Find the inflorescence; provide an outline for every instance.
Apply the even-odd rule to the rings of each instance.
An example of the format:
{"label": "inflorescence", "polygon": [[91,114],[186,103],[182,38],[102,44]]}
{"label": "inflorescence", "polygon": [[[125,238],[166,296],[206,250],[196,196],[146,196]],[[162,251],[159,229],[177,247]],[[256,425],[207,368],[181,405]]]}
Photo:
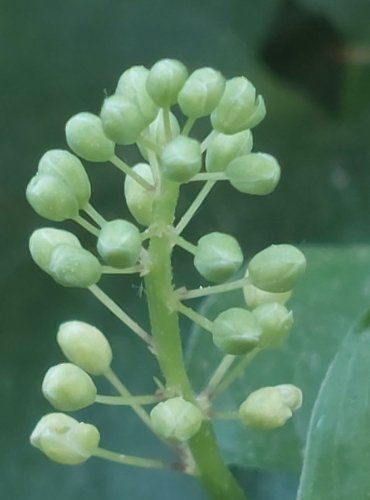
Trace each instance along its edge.
{"label": "inflorescence", "polygon": [[[225,181],[242,193],[261,196],[271,193],[280,181],[280,168],[276,159],[269,154],[253,151],[252,129],[265,117],[265,102],[248,79],[242,76],[226,80],[219,71],[207,67],[198,69],[189,75],[187,68],[179,61],[164,58],[148,69],[143,66],[135,66],[125,71],[119,79],[115,93],[104,100],[99,116],[84,111],[71,117],[66,124],[66,140],[72,152],[59,149],[47,151],[40,160],[37,172],[28,185],[26,195],[30,204],[39,215],[53,222],[74,220],[96,238],[96,252],[86,250],[75,235],[63,229],[45,227],[35,230],[30,239],[30,252],[35,263],[62,286],[87,288],[130,329],[142,339],[154,355],[158,354],[155,335],[146,331],[98,286],[102,274],[136,273],[144,278],[150,275],[153,265],[150,242],[166,237],[172,248],[178,245],[193,255],[196,271],[212,285],[193,290],[181,289],[173,290],[166,306],[201,325],[225,356],[201,395],[209,399],[190,398],[164,383],[154,394],[133,396],[111,369],[112,351],[106,336],[92,325],[76,320],[61,324],[56,339],[68,361],[47,370],[42,385],[43,393],[57,411],[42,417],[31,435],[31,442],[53,460],[68,464],[82,463],[93,455],[137,466],[165,467],[162,462],[119,454],[99,448],[100,435],[95,426],[78,421],[62,412],[75,411],[95,403],[130,405],[144,423],[165,441],[182,446],[198,432],[203,420],[213,416],[210,410],[212,397],[235,365],[252,357],[263,349],[280,347],[289,334],[294,318],[286,304],[297,281],[305,271],[305,259],[301,251],[289,244],[272,245],[256,254],[248,263],[245,278],[234,280],[244,261],[242,249],[234,236],[218,232],[205,233],[195,244],[180,236],[217,181]],[[247,426],[270,430],[283,425],[301,405],[302,395],[297,387],[286,384],[262,388],[249,395],[231,415]],[[124,195],[132,220],[121,219],[107,220],[90,204],[91,188],[88,176],[81,160],[89,162],[109,162],[124,173]],[[186,300],[239,288],[243,290],[247,307],[233,307],[222,312],[215,318],[206,318],[184,304]],[[177,201],[181,184],[200,181],[202,187],[190,206],[178,220],[166,214],[166,199]],[[129,165],[115,154],[115,145],[127,146],[137,144],[143,160],[135,165]],[[206,116],[210,118],[211,132],[202,142],[190,136],[195,121]],[[104,376],[117,391],[117,396],[98,395],[93,376]],[[149,414],[143,405],[153,405]]]}

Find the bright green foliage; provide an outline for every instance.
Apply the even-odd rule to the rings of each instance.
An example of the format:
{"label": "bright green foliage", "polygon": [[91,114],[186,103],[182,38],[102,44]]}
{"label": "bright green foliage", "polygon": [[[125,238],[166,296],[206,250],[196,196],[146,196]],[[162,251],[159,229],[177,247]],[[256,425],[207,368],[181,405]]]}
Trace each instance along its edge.
{"label": "bright green foliage", "polygon": [[105,224],[100,232],[97,243],[97,250],[106,263],[114,267],[123,268],[133,266],[138,260],[141,248],[141,240],[140,233],[135,225],[127,221],[120,219],[116,219]]}
{"label": "bright green foliage", "polygon": [[96,386],[89,375],[76,365],[69,363],[62,363],[50,368],[45,374],[42,385],[42,392],[45,397],[57,410],[66,411],[75,411],[88,406],[95,402],[97,391]]}
{"label": "bright green foliage", "polygon": [[81,321],[69,321],[60,325],[57,335],[57,341],[67,359],[88,373],[94,375],[101,375],[105,373],[109,370],[112,359],[112,351],[108,341],[102,332],[92,325]]}
{"label": "bright green foliage", "polygon": [[51,459],[62,464],[75,465],[85,462],[96,450],[98,446],[100,438],[99,432],[93,425],[79,422],[73,418],[62,413],[50,413],[41,418],[32,433],[30,440],[32,445],[38,448]]}

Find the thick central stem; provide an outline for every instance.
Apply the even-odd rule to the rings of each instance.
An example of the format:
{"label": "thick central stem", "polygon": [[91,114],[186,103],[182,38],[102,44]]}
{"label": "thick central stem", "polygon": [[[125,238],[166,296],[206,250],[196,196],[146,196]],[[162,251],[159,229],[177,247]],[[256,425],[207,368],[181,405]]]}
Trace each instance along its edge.
{"label": "thick central stem", "polygon": [[[151,262],[150,272],[145,276],[145,282],[153,339],[159,364],[166,381],[167,389],[181,396],[197,405],[185,368],[179,326],[178,313],[173,306],[174,290],[172,282],[172,275],[171,258],[173,245],[168,231],[161,231],[161,227],[172,225],[179,192],[178,185],[162,179],[161,188],[153,207],[153,223],[157,228],[152,236],[148,250]],[[245,500],[244,494],[223,461],[217,445],[211,424],[205,420],[200,430],[188,443],[196,465],[198,475],[210,498],[214,500]]]}

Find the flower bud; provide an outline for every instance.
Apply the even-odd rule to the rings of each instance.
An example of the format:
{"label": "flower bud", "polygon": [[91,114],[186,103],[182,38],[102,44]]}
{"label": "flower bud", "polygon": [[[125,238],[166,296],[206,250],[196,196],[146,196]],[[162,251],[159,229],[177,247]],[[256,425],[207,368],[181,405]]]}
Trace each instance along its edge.
{"label": "flower bud", "polygon": [[26,197],[31,206],[40,216],[53,221],[62,221],[75,218],[78,214],[79,210],[78,200],[70,187],[66,184],[62,178],[45,174],[39,173],[30,180],[26,190]]}
{"label": "flower bud", "polygon": [[235,134],[228,135],[220,133],[212,140],[207,149],[205,160],[205,167],[208,172],[220,172],[225,171],[229,163],[234,159],[247,154],[252,150],[253,142],[252,134],[250,130],[245,130]]}
{"label": "flower bud", "polygon": [[97,243],[97,250],[106,263],[111,266],[119,268],[123,268],[133,266],[138,260],[141,249],[141,239],[139,230],[135,225],[125,220],[118,219],[106,223],[102,228],[99,235]]}
{"label": "flower bud", "polygon": [[52,253],[49,265],[49,272],[58,284],[68,287],[77,287],[86,288],[98,282],[101,276],[101,265],[97,258],[91,253],[85,249],[67,244],[61,244],[56,247]]}
{"label": "flower bud", "polygon": [[[142,139],[154,143],[158,148],[161,151],[168,142],[169,142],[167,136],[164,124],[163,115],[163,111],[164,110],[160,109],[157,116],[153,122],[143,131],[140,138],[137,143],[139,149],[143,157],[148,161],[147,147],[145,145],[141,140]],[[177,137],[180,133],[180,126],[176,117],[172,112],[169,113],[170,119],[170,134],[171,138]]]}
{"label": "flower bud", "polygon": [[46,372],[42,385],[42,391],[44,396],[56,409],[64,411],[75,411],[89,406],[95,402],[97,391],[95,384],[89,375],[79,367],[71,363],[62,363],[52,367]]}
{"label": "flower bud", "polygon": [[201,146],[197,140],[180,135],[168,143],[165,147],[160,157],[160,165],[163,175],[169,180],[180,183],[189,181],[193,177],[201,170],[202,162]]}
{"label": "flower bud", "polygon": [[82,247],[77,237],[73,234],[67,231],[53,228],[41,228],[34,231],[31,236],[29,242],[29,247],[31,255],[34,261],[40,268],[46,272],[49,272],[49,264],[51,259],[52,253],[56,247],[61,244],[65,244],[80,247]]}
{"label": "flower bud", "polygon": [[219,103],[211,115],[211,121],[214,129],[225,134],[233,134],[253,127],[259,124],[265,116],[266,112],[264,102],[262,96],[256,97],[255,87],[246,78],[241,76],[232,78],[226,82],[225,90]]}
{"label": "flower bud", "polygon": [[178,94],[183,86],[188,75],[186,67],[179,61],[171,59],[163,59],[154,64],[150,70],[146,83],[147,92],[156,104],[161,107],[167,108],[176,103]]}
{"label": "flower bud", "polygon": [[[273,302],[281,304],[285,304],[290,298],[292,293],[291,291],[279,293],[275,293],[263,291],[256,287],[248,280],[243,288],[243,292],[246,303],[249,308],[253,309],[262,304],[269,303]],[[248,270],[246,274],[248,276]]]}
{"label": "flower bud", "polygon": [[57,335],[57,341],[60,347],[67,359],[91,375],[102,375],[109,370],[112,359],[112,351],[108,341],[102,332],[93,326],[87,323],[79,321],[69,321],[60,325]]}
{"label": "flower bud", "polygon": [[65,150],[56,149],[47,151],[40,160],[38,167],[38,172],[44,174],[60,177],[69,187],[77,199],[80,210],[87,205],[91,195],[91,188],[88,176],[80,160],[74,155]]}
{"label": "flower bud", "polygon": [[214,321],[212,331],[214,344],[222,351],[234,355],[242,355],[247,353],[256,347],[259,343],[261,335],[261,328],[257,321],[251,312],[245,309],[239,308],[231,308],[221,313]]}
{"label": "flower bud", "polygon": [[68,144],[72,151],[82,158],[92,162],[104,162],[110,160],[114,155],[115,146],[114,142],[107,138],[103,129],[100,117],[88,112],[81,112],[71,117],[66,124],[66,139]]}
{"label": "flower bud", "polygon": [[264,429],[264,430],[277,428],[283,426],[289,418],[291,418],[294,411],[300,407],[302,402],[302,393],[298,388],[292,385],[287,384],[279,386],[262,388],[251,393],[248,397],[241,405],[239,409],[239,414],[241,421],[246,425],[258,429]]}
{"label": "flower bud", "polygon": [[149,70],[143,66],[133,66],[124,72],[119,79],[115,93],[123,96],[135,102],[147,123],[151,123],[158,113],[158,108],[147,92],[146,87],[146,82],[149,72]]}
{"label": "flower bud", "polygon": [[249,279],[253,285],[262,290],[269,292],[287,292],[292,290],[298,280],[305,271],[306,264],[306,260],[302,252],[292,245],[286,244],[272,245],[255,255],[248,264]]}
{"label": "flower bud", "polygon": [[166,439],[175,441],[184,442],[188,440],[198,432],[202,423],[202,413],[195,405],[185,400],[181,397],[176,397],[167,400],[156,405],[151,411],[150,416],[153,429],[158,435]]}
{"label": "flower bud", "polygon": [[178,101],[180,108],[184,115],[194,119],[209,115],[217,105],[221,98],[225,87],[225,80],[221,73],[211,68],[206,67],[195,70],[187,79],[178,96]]}
{"label": "flower bud", "polygon": [[274,190],[278,183],[280,178],[280,167],[275,158],[270,155],[262,153],[251,153],[246,155],[235,158],[227,167],[225,172],[226,176],[234,188],[243,193],[255,195],[265,195],[269,194]]}
{"label": "flower bud", "polygon": [[280,347],[289,334],[293,324],[293,316],[292,312],[287,310],[286,307],[278,303],[271,302],[257,306],[252,312],[260,326],[261,326],[262,332],[259,345],[263,348],[273,348]]}
{"label": "flower bud", "polygon": [[81,464],[90,458],[98,448],[100,437],[99,432],[96,427],[90,424],[80,423],[75,419],[62,413],[50,413],[41,418],[32,433],[30,439],[31,444],[39,449],[51,459],[59,463],[71,465]]}
{"label": "flower bud", "polygon": [[[133,179],[129,176],[125,176],[124,192],[127,205],[130,212],[133,216],[140,224],[148,226],[150,225],[152,218],[152,210],[155,193],[154,190],[148,190],[140,185]],[[154,185],[154,179],[150,165],[143,163],[139,163],[131,169],[138,174],[151,184]]]}
{"label": "flower bud", "polygon": [[282,384],[274,387],[279,391],[284,402],[292,411],[296,411],[302,406],[303,398],[302,392],[297,386],[290,384]]}
{"label": "flower bud", "polygon": [[135,101],[127,97],[116,94],[105,99],[100,114],[104,131],[107,137],[116,143],[122,145],[127,145],[134,144],[143,130],[148,124],[148,120],[144,117]]}
{"label": "flower bud", "polygon": [[235,238],[226,234],[218,232],[213,232],[201,237],[198,242],[196,253],[194,259],[194,265],[198,271],[203,277],[212,282],[220,283],[225,281],[235,274],[243,263],[243,254],[239,244]]}

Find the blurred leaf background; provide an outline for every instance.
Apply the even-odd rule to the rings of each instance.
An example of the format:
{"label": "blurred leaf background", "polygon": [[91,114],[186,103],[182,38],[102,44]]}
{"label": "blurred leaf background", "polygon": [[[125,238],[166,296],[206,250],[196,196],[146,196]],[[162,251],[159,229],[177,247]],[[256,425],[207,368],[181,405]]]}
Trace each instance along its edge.
{"label": "blurred leaf background", "polygon": [[[26,204],[23,193],[41,155],[49,148],[65,148],[64,123],[76,111],[98,112],[104,96],[112,92],[123,69],[135,64],[150,65],[161,57],[178,57],[192,69],[204,65],[214,66],[228,77],[245,73],[265,97],[269,115],[255,131],[255,149],[276,155],[284,173],[278,190],[267,198],[255,198],[234,194],[227,185],[218,186],[185,234],[193,242],[207,230],[227,231],[239,238],[247,257],[268,244],[283,242],[345,246],[370,243],[369,213],[370,209],[370,3],[366,0],[123,0],[66,0],[62,2],[35,0],[29,4],[16,0],[2,0],[0,7],[0,199],[2,234],[1,252],[0,413],[0,498],[19,499],[49,498],[78,500],[127,497],[137,500],[152,497],[164,499],[205,498],[196,483],[177,474],[130,469],[93,460],[83,466],[71,468],[50,463],[28,444],[28,437],[39,416],[51,410],[39,391],[45,369],[63,359],[54,342],[58,323],[74,318],[89,321],[107,332],[117,354],[113,366],[133,391],[151,391],[156,367],[143,351],[140,344],[84,290],[62,289],[35,267],[29,256],[26,243],[32,230],[45,224]],[[81,417],[101,427],[103,445],[123,452],[153,456],[165,453],[152,436],[148,436],[129,411],[94,407],[81,413]],[[93,184],[93,203],[107,218],[127,215],[119,173],[106,165],[87,165]],[[287,472],[271,471],[266,486],[265,471],[238,471],[238,475],[252,485],[257,499],[294,498],[297,477]],[[136,318],[145,324],[145,303],[140,295],[139,280],[104,279],[103,285]],[[175,258],[180,265],[175,283],[194,287],[200,280],[191,269],[191,261],[180,254]],[[339,268],[351,267],[358,254],[349,250]],[[194,192],[186,186],[182,204],[184,209]],[[135,152],[122,151],[127,161],[136,161]],[[85,244],[92,247],[92,240],[85,238]]]}

